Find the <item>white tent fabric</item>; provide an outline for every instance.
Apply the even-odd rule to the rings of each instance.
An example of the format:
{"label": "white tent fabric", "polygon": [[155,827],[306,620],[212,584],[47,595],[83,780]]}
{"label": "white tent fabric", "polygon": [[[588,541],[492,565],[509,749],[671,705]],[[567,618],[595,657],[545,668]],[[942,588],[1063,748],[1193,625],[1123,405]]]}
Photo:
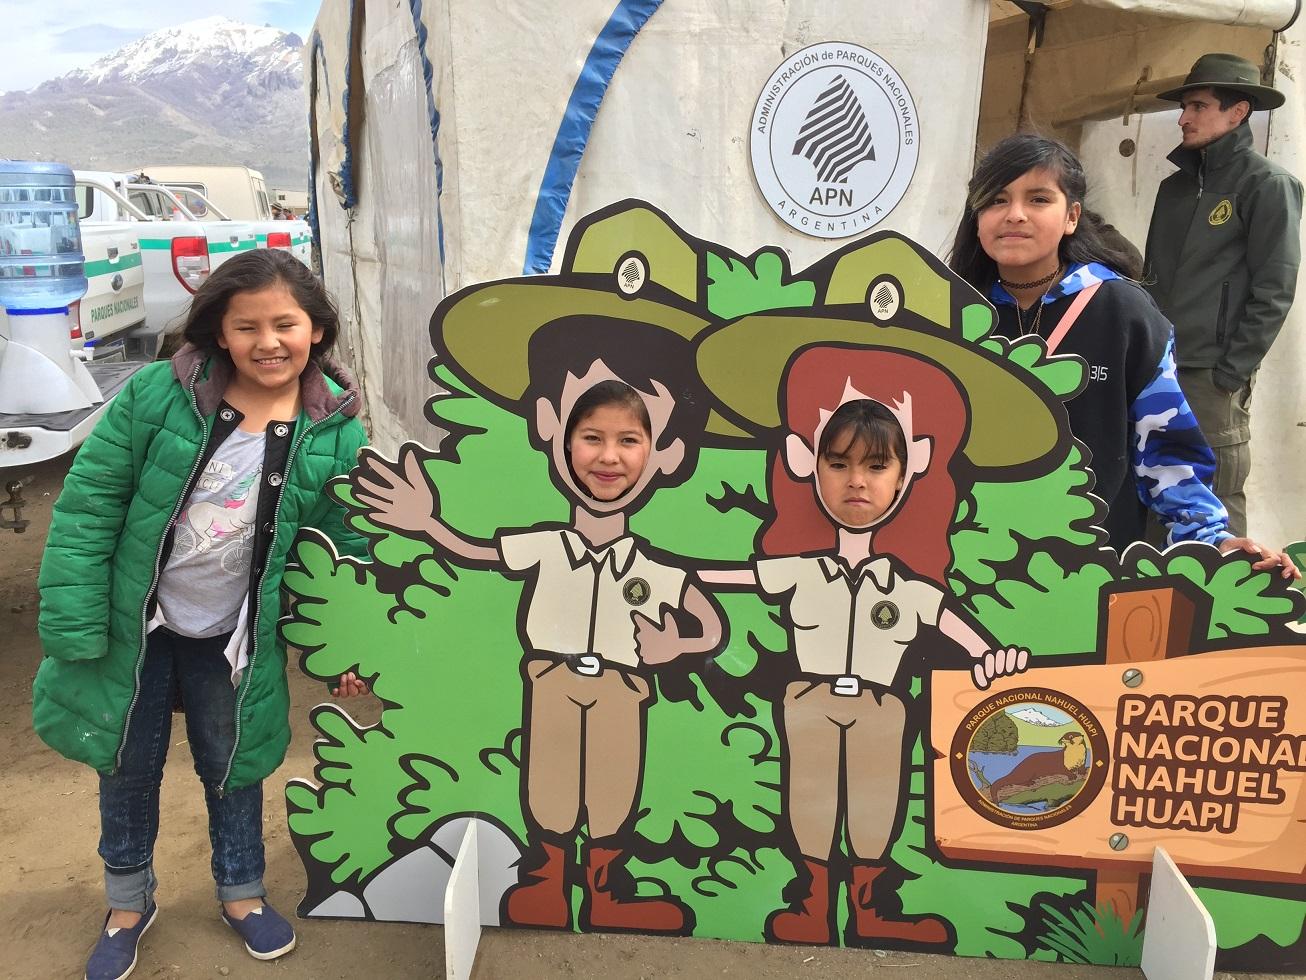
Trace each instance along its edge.
{"label": "white tent fabric", "polygon": [[[1306,364],[1306,270],[1299,270],[1295,304],[1276,342],[1262,366],[1256,386],[1252,436],[1253,466],[1247,486],[1250,528],[1268,541],[1287,542],[1306,539],[1306,502],[1301,488],[1306,487],[1306,386],[1301,382]],[[1286,105],[1269,116],[1268,157],[1301,179],[1306,173],[1306,58],[1306,24],[1300,20],[1278,39],[1274,86],[1286,92]],[[1306,254],[1306,234],[1302,251]]]}
{"label": "white tent fabric", "polygon": [[1087,5],[1135,14],[1148,14],[1235,26],[1261,27],[1277,31],[1285,29],[1296,17],[1300,9],[1300,0],[1080,0]]}
{"label": "white tent fabric", "polygon": [[[764,83],[788,55],[816,41],[837,39],[867,46],[890,62],[908,82],[920,116],[922,155],[906,197],[880,226],[896,228],[938,250],[949,240],[970,166],[983,59],[985,0],[906,0],[896,5],[894,19],[868,18],[861,0],[769,0],[743,5],[704,0],[584,0],[545,7],[497,2],[492,7],[448,1],[367,6],[361,48],[361,121],[351,139],[355,205],[343,212],[331,186],[340,184],[339,129],[327,132],[319,115],[320,168],[315,176],[324,274],[344,306],[346,344],[366,385],[370,432],[383,452],[407,438],[431,438],[421,407],[433,388],[426,371],[428,318],[441,295],[468,283],[523,273],[528,254],[550,256],[533,230],[546,180],[568,156],[558,148],[580,77],[622,14],[653,11],[634,32],[602,96],[564,203],[551,260],[554,268],[574,218],[616,200],[637,196],[658,204],[690,232],[725,243],[746,254],[767,243],[784,245],[798,269],[830,250],[830,243],[796,233],[770,213],[755,187],[748,157],[753,108]],[[320,13],[315,32],[337,40],[322,45],[331,104],[338,127],[349,73],[348,6],[330,3]],[[814,34],[816,24],[841,25],[833,36]],[[949,51],[947,73],[937,70],[940,49]],[[430,65],[431,101],[426,102],[423,70]]]}
{"label": "white tent fabric", "polygon": [[[1042,0],[1042,5],[1052,10],[1064,9],[1075,3],[1137,15],[1150,15],[1230,26],[1259,27],[1277,31],[1285,30],[1300,13],[1301,0]],[[1010,0],[991,0],[991,20],[995,22],[1005,19],[1025,16],[1025,11]]]}

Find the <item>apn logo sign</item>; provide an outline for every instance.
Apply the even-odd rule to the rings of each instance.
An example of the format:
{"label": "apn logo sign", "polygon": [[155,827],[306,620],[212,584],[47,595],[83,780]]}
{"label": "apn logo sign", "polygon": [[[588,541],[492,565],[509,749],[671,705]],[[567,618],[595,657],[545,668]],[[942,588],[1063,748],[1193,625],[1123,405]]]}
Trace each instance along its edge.
{"label": "apn logo sign", "polygon": [[914,173],[919,149],[919,129],[915,106],[906,84],[884,59],[866,48],[843,42],[824,42],[801,50],[778,68],[764,86],[755,110],[751,146],[752,167],[760,191],[778,217],[797,230],[821,238],[840,238],[862,233],[882,220],[901,200]]}

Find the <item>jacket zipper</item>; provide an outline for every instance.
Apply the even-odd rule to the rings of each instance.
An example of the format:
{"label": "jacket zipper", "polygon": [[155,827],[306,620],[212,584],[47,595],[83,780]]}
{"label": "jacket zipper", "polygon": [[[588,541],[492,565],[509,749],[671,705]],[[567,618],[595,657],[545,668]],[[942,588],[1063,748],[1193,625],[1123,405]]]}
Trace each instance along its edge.
{"label": "jacket zipper", "polygon": [[[232,771],[239,744],[241,731],[241,708],[251,682],[258,649],[257,644],[259,621],[261,617],[262,585],[264,575],[260,577],[254,600],[254,615],[250,622],[251,637],[249,659],[236,701],[234,723],[235,734],[232,749],[224,775],[216,790],[219,799],[223,796]],[[288,486],[294,459],[298,450],[313,429],[329,421],[351,404],[354,396],[350,394],[343,398],[337,408],[317,422],[310,421],[291,448],[284,469],[284,477],[278,492],[277,501],[273,514],[273,529],[269,539],[266,553],[269,557],[273,552],[279,524],[280,507]]]}
{"label": "jacket zipper", "polygon": [[1227,320],[1229,289],[1230,284],[1227,280],[1222,284],[1217,316],[1216,333],[1217,345],[1223,347],[1227,331]]}
{"label": "jacket zipper", "polygon": [[204,457],[210,435],[206,421],[199,412],[194,393],[195,384],[203,367],[202,363],[196,365],[187,386],[191,407],[200,424],[202,439],[195,461],[161,536],[156,554],[151,583],[144,598],[141,611],[141,640],[135,669],[133,694],[125,720],[122,738],[115,758],[114,773],[121,769],[121,760],[128,735],[132,714],[139,699],[140,676],[147,647],[148,608],[157,588],[161,573],[160,568],[165,543],[176,522],[193,485],[200,464]]}

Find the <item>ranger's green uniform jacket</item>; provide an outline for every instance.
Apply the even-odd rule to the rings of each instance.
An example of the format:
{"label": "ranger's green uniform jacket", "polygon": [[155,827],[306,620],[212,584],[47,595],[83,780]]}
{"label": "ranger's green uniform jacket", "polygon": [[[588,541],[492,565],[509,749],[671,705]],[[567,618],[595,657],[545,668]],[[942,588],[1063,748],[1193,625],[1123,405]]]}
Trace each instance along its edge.
{"label": "ranger's green uniform jacket", "polygon": [[1252,376],[1277,335],[1292,303],[1300,258],[1299,226],[1303,196],[1302,183],[1253,149],[1251,129],[1244,124],[1201,150],[1175,149],[1167,158],[1181,169],[1160,183],[1147,239],[1147,287],[1160,308],[1175,327],[1177,361],[1181,368],[1211,368],[1213,381],[1226,391],[1237,391]]}
{"label": "ranger's green uniform jacket", "polygon": [[[149,606],[171,545],[171,530],[195,480],[232,367],[228,359],[209,358],[188,344],[171,361],[145,366],[128,382],[80,450],[56,505],[38,580],[41,598],[38,627],[45,655],[35,679],[33,713],[37,735],[62,754],[106,773],[113,773],[137,697]],[[294,429],[263,574],[251,596],[249,662],[237,693],[237,740],[223,787],[227,791],[260,781],[281,763],[290,739],[285,648],[277,632],[282,574],[292,542],[300,527],[318,527],[346,550],[363,551],[364,541],[344,524],[344,509],[323,491],[329,479],[349,471],[367,437],[356,417],[360,393],[342,369],[327,366],[334,380],[311,362],[301,376],[302,409]]]}

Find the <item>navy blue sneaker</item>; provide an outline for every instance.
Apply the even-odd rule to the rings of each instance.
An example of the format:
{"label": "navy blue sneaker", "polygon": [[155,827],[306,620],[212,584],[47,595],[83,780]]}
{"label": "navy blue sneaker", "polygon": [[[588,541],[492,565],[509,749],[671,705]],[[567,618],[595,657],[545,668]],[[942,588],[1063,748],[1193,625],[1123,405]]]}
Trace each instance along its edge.
{"label": "navy blue sneaker", "polygon": [[84,980],[123,980],[131,974],[136,964],[138,948],[141,938],[157,918],[157,906],[151,901],[138,923],[132,928],[109,928],[107,915],[103,931],[87,962]]}
{"label": "navy blue sneaker", "polygon": [[266,903],[239,920],[233,919],[223,909],[222,918],[244,941],[246,950],[255,958],[261,960],[272,960],[292,950],[296,943],[296,936],[289,922]]}

